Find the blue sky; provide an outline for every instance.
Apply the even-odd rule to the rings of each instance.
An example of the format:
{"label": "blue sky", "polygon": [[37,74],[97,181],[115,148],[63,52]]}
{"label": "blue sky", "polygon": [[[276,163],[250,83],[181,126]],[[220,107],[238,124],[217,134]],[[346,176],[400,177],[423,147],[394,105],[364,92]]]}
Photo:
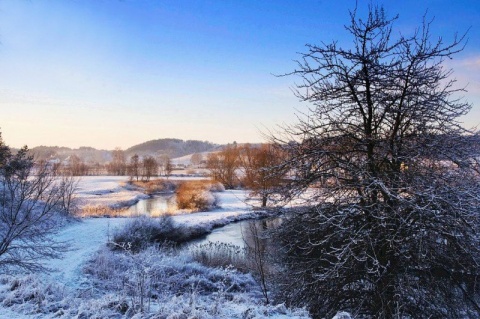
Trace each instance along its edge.
{"label": "blue sky", "polygon": [[[303,52],[305,43],[314,44],[336,40],[349,46],[350,42],[343,27],[348,21],[348,10],[354,7],[356,1],[286,0],[271,1],[229,0],[206,1],[158,0],[0,0],[0,129],[7,144],[16,147],[23,145],[91,146],[104,149],[125,148],[147,140],[170,137],[205,140],[218,143],[263,141],[262,133],[281,125],[295,122],[295,112],[306,108],[289,91],[296,79],[292,77],[279,78],[272,75],[285,73],[294,69],[297,52]],[[398,31],[409,34],[419,25],[425,12],[433,19],[432,34],[448,41],[456,32],[463,33],[470,27],[467,48],[449,63],[461,84],[468,84],[467,100],[474,104],[472,113],[463,119],[468,127],[480,124],[480,1],[405,0],[383,2],[388,15],[401,15],[395,25]],[[369,1],[358,0],[359,11],[364,13]]]}

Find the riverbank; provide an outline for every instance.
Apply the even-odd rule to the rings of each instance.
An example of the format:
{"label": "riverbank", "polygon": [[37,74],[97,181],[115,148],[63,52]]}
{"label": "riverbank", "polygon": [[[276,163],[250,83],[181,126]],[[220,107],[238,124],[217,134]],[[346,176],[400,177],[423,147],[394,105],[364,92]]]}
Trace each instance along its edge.
{"label": "riverbank", "polygon": [[[158,318],[186,318],[193,314],[200,318],[308,318],[308,313],[301,309],[290,310],[281,305],[264,305],[257,285],[250,275],[239,273],[231,269],[208,268],[197,263],[186,253],[169,253],[156,250],[149,250],[138,255],[112,252],[106,246],[116,229],[122,228],[131,218],[101,218],[84,218],[69,223],[55,234],[56,240],[68,243],[71,249],[63,255],[61,259],[47,260],[42,263],[52,270],[47,273],[10,276],[0,276],[0,314],[7,314],[11,319],[38,318],[131,318]],[[266,212],[254,212],[246,202],[247,192],[240,190],[229,190],[219,194],[221,207],[209,212],[192,213],[175,215],[171,217],[175,223],[203,227],[209,230],[239,220],[258,217]],[[78,198],[86,205],[115,205],[118,199],[124,204],[146,198],[139,191],[126,189],[118,184],[126,179],[115,177],[86,177],[79,182]],[[168,282],[161,279],[162,285],[168,284],[170,288],[160,287],[155,297],[148,295],[149,305],[148,315],[137,312],[132,306],[139,293],[128,289],[137,286],[140,274],[148,282],[157,278],[169,278]],[[209,291],[198,288],[208,282]],[[174,287],[184,287],[175,293],[169,291]]]}
{"label": "riverbank", "polygon": [[[62,259],[46,261],[45,265],[53,269],[49,276],[59,282],[69,286],[75,286],[79,284],[82,273],[82,266],[98,249],[109,241],[112,233],[118,228],[122,227],[129,218],[123,214],[123,217],[112,218],[108,217],[82,218],[77,222],[73,222],[67,225],[57,233],[56,238],[60,241],[70,243],[72,249],[64,255]],[[127,187],[128,177],[106,176],[87,176],[80,179],[78,184],[77,197],[80,208],[89,207],[98,207],[123,208],[125,213],[127,208],[151,197],[135,187]],[[209,233],[214,229],[236,221],[269,216],[273,214],[265,211],[253,211],[247,200],[247,192],[243,190],[228,190],[216,194],[219,198],[219,207],[211,211],[191,213],[187,212],[178,212],[172,215],[173,223],[189,226],[195,226],[205,230],[205,235]]]}

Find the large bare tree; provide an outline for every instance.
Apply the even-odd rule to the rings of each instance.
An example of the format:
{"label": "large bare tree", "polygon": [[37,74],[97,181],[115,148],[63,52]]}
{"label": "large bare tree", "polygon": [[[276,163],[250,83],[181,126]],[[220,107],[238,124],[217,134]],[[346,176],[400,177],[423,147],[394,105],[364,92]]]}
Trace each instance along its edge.
{"label": "large bare tree", "polygon": [[285,220],[280,230],[288,273],[284,293],[292,303],[308,305],[315,318],[332,317],[338,310],[346,310],[360,318],[452,318],[479,317],[479,246],[479,174],[475,170],[474,144],[478,145],[479,137],[462,128],[459,118],[470,110],[471,105],[457,98],[460,91],[443,61],[463,49],[463,37],[455,38],[448,44],[441,38],[433,39],[429,29],[430,23],[426,21],[410,36],[400,35],[392,30],[395,19],[386,18],[383,8],[371,7],[365,19],[359,19],[355,11],[351,13],[351,22],[346,28],[354,44],[349,48],[340,47],[337,43],[307,46],[308,51],[302,55],[294,74],[302,79],[296,87],[296,95],[311,106],[299,118],[299,123],[286,129],[285,135],[275,138],[290,156],[284,167],[293,175],[283,195],[290,198],[309,190],[311,209]]}

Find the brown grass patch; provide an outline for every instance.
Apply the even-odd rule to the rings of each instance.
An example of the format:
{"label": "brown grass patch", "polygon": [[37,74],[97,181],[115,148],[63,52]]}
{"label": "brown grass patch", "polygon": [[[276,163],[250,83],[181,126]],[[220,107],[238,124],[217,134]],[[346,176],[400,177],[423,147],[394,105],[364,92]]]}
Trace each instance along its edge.
{"label": "brown grass patch", "polygon": [[143,189],[145,193],[149,195],[157,193],[161,193],[172,192],[174,191],[176,186],[173,182],[162,179],[153,179],[155,180],[145,181],[131,181],[129,182],[130,184]]}
{"label": "brown grass patch", "polygon": [[209,180],[193,180],[191,181],[184,181],[180,183],[176,191],[176,197],[177,207],[180,209],[187,209],[193,211],[205,211],[217,206],[217,198],[211,192],[224,191],[223,185]]}

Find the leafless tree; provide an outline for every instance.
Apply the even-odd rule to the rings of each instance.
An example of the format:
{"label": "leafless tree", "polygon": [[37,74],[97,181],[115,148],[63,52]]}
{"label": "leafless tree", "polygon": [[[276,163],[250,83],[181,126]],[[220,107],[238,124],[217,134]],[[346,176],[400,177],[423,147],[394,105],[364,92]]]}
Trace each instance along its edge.
{"label": "leafless tree", "polygon": [[27,155],[28,151],[26,147],[17,152],[14,156],[0,138],[0,271],[5,272],[20,268],[33,271],[45,269],[39,261],[45,259],[58,257],[66,249],[66,245],[55,240],[52,235],[58,227],[57,209],[62,205],[62,201],[69,192],[53,173],[51,167],[44,165],[35,167],[32,158]]}
{"label": "leafless tree", "polygon": [[274,194],[281,185],[286,173],[281,168],[281,164],[285,160],[284,155],[282,150],[274,145],[270,144],[263,144],[259,146],[252,146],[248,144],[241,148],[240,155],[240,160],[244,173],[242,180],[244,185],[251,190],[251,196],[260,196],[262,201],[261,207],[266,207],[268,201],[272,194]]}
{"label": "leafless tree", "polygon": [[261,224],[267,221],[251,221],[244,227],[242,227],[242,235],[246,249],[246,255],[250,263],[251,271],[258,276],[263,296],[266,304],[270,303],[269,295],[268,282],[270,275],[270,271],[268,263],[268,249],[267,240],[263,233],[266,229],[266,224],[263,230]]}
{"label": "leafless tree", "polygon": [[125,152],[120,148],[117,147],[113,152],[112,150],[112,160],[107,167],[108,172],[111,174],[120,176],[125,175],[127,167],[126,162],[125,156]]}
{"label": "leafless tree", "polygon": [[235,144],[226,146],[222,151],[214,153],[209,153],[207,160],[207,167],[210,171],[213,179],[218,181],[222,183],[227,188],[234,188],[238,184],[238,180],[237,171],[240,167],[239,148]]}
{"label": "leafless tree", "polygon": [[170,176],[173,170],[173,165],[170,158],[168,156],[166,159],[165,168],[164,166],[165,175],[167,176],[167,180],[169,175]]}
{"label": "leafless tree", "polygon": [[60,190],[60,195],[59,204],[56,210],[65,216],[73,217],[77,213],[78,207],[78,201],[76,195],[76,193],[80,179],[71,175],[64,175],[57,178],[56,182]]}
{"label": "leafless tree", "polygon": [[128,168],[129,172],[130,180],[133,180],[134,178],[138,181],[139,180],[140,170],[140,165],[139,156],[136,154],[135,154],[130,158],[130,162]]}
{"label": "leafless tree", "polygon": [[88,171],[88,166],[82,161],[80,157],[74,154],[70,156],[69,161],[68,168],[66,174],[69,175],[78,176],[82,176],[87,175]]}
{"label": "leafless tree", "polygon": [[200,165],[203,159],[203,157],[201,153],[193,153],[191,157],[191,161],[192,165],[193,165],[197,167]]}
{"label": "leafless tree", "polygon": [[158,164],[156,160],[152,157],[148,156],[143,158],[142,165],[142,180],[147,181],[149,181],[152,176],[157,175],[158,171]]}
{"label": "leafless tree", "polygon": [[423,317],[452,318],[479,317],[479,212],[479,176],[473,169],[473,143],[478,143],[479,137],[464,129],[458,119],[470,110],[470,105],[457,97],[462,90],[457,88],[449,70],[444,67],[443,61],[463,49],[463,37],[455,38],[448,45],[440,38],[433,40],[429,30],[430,22],[425,21],[411,36],[398,35],[392,29],[395,19],[387,19],[383,8],[371,7],[366,19],[358,19],[355,10],[346,29],[352,37],[353,46],[347,50],[336,43],[307,46],[308,52],[302,54],[294,73],[303,80],[297,86],[296,95],[312,106],[299,117],[299,124],[286,129],[285,134],[275,139],[290,155],[284,165],[293,175],[283,194],[290,199],[316,185],[317,192],[311,196],[311,208],[284,221],[280,233],[289,279],[285,286],[285,294],[291,302],[308,306],[315,317],[331,317],[339,310],[347,310],[357,317],[382,318],[412,318]]}
{"label": "leafless tree", "polygon": [[168,155],[164,154],[165,155],[160,156],[158,160],[160,171],[161,169],[161,174],[162,174],[168,177],[171,173],[173,170],[173,165],[172,165],[170,157]]}

